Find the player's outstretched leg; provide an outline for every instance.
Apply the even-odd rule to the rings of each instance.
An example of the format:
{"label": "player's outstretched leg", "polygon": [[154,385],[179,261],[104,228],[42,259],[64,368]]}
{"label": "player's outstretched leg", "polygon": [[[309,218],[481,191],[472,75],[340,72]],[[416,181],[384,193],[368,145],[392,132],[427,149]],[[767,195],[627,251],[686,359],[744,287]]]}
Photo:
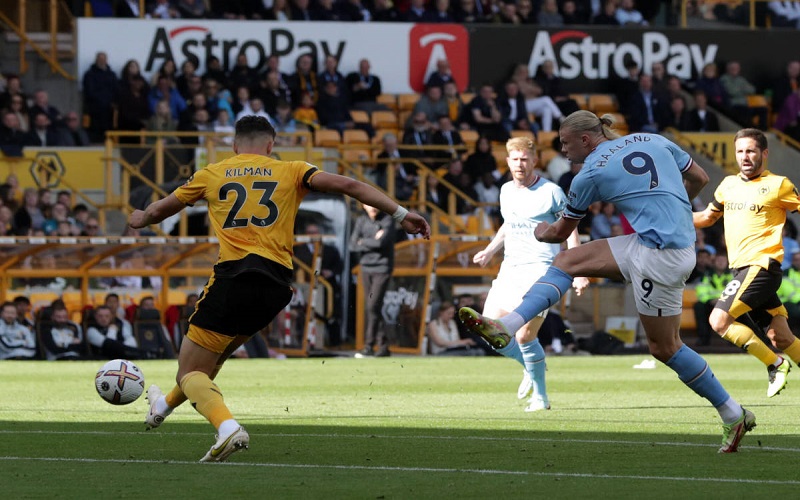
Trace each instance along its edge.
{"label": "player's outstretched leg", "polygon": [[715,376],[709,366],[702,357],[686,345],[682,345],[665,364],[678,374],[680,380],[696,393],[710,402],[717,410],[723,422],[723,445],[720,449],[719,453],[732,453],[738,450],[739,443],[744,434],[755,427],[755,417],[750,411],[745,409],[730,396]]}
{"label": "player's outstretched leg", "polygon": [[785,387],[789,368],[788,362],[784,362],[783,358],[775,354],[770,347],[765,344],[754,332],[753,327],[758,328],[754,322],[750,327],[739,321],[734,321],[722,335],[723,338],[743,349],[749,354],[760,360],[767,367],[769,382],[767,392],[767,397],[772,397],[778,394]]}
{"label": "player's outstretched leg", "polygon": [[207,462],[220,462],[226,460],[232,453],[249,447],[249,435],[234,418],[225,404],[220,389],[211,380],[207,374],[197,371],[193,371],[183,376],[180,382],[181,389],[198,412],[202,415],[216,428],[218,433],[216,442],[200,461]]}

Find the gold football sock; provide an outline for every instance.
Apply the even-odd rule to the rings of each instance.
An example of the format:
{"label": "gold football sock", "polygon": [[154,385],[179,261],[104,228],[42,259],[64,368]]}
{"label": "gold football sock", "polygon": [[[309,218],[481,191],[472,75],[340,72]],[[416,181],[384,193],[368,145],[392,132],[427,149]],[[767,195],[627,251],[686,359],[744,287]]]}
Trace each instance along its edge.
{"label": "gold football sock", "polygon": [[739,322],[734,322],[723,335],[724,338],[741,348],[760,360],[767,366],[777,363],[778,357],[764,342],[760,340],[752,330]]}
{"label": "gold football sock", "polygon": [[800,365],[800,339],[795,338],[791,345],[782,351],[790,358],[796,364]]}
{"label": "gold football sock", "polygon": [[211,423],[214,427],[218,429],[221,423],[233,417],[223,400],[222,393],[206,374],[198,371],[188,373],[180,381],[181,388],[191,402],[192,406]]}
{"label": "gold football sock", "polygon": [[165,399],[166,403],[169,407],[173,409],[181,405],[187,400],[187,396],[184,394],[179,385],[175,385],[169,393],[165,395]]}

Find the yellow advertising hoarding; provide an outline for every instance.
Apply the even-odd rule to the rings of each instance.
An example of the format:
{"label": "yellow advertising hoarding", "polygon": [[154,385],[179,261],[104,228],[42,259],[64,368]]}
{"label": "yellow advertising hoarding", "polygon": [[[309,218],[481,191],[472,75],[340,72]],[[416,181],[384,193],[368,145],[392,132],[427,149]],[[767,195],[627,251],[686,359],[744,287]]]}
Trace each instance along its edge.
{"label": "yellow advertising hoarding", "polygon": [[103,160],[105,153],[104,148],[24,148],[23,157],[15,158],[0,156],[0,182],[4,181],[9,174],[14,174],[18,177],[21,188],[29,187],[59,189],[67,189],[66,185],[60,181],[61,176],[71,186],[89,190],[104,190],[104,169]]}

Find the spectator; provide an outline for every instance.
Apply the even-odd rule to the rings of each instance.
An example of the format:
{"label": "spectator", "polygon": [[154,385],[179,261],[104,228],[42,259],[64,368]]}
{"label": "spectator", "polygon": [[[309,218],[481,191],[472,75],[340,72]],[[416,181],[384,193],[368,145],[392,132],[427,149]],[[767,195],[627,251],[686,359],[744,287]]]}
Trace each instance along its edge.
{"label": "spectator", "polygon": [[62,306],[58,307],[53,305],[52,316],[52,323],[41,329],[41,339],[45,349],[46,360],[80,360],[86,358],[86,346],[81,327],[69,320],[69,314],[66,308]]}
{"label": "spectator", "polygon": [[[67,113],[65,120],[65,127],[59,129],[61,136],[59,142],[68,147],[83,147],[91,145],[87,131],[81,126],[79,115],[74,110]],[[143,108],[147,109],[146,101]]]}
{"label": "spectator", "polygon": [[[144,79],[138,61],[134,59],[130,59],[126,63],[120,73],[120,77],[117,82],[118,86],[117,93],[122,89],[129,85],[134,78],[139,77]],[[145,79],[144,86],[146,93],[149,93],[150,87],[147,81]]]}
{"label": "spectator", "polygon": [[612,91],[615,95],[620,106],[622,112],[626,112],[625,107],[633,94],[637,92],[639,88],[639,83],[642,72],[638,64],[634,60],[629,60],[624,63],[626,71],[625,77],[619,78],[615,75],[612,77],[611,84]]}
{"label": "spectator", "polygon": [[[323,277],[337,289],[339,285],[339,277],[343,270],[343,263],[340,255],[336,247],[323,242],[321,249],[321,265],[319,273]],[[315,263],[313,262],[314,248],[314,244],[310,242],[303,244],[296,244],[294,247],[294,256],[315,271]],[[315,223],[310,223],[306,225],[303,234],[314,236],[318,236],[322,235],[319,225]]]}
{"label": "spectator", "polygon": [[403,149],[408,152],[404,155],[410,158],[424,159],[430,156],[430,152],[425,150],[426,146],[431,144],[432,135],[430,123],[425,112],[420,111],[412,114],[411,127],[405,130],[401,144],[412,147]]}
{"label": "spectator", "polygon": [[390,0],[375,0],[374,4],[372,20],[378,22],[398,22],[403,20],[401,15]]}
{"label": "spectator", "polygon": [[287,0],[273,0],[271,8],[267,9],[263,17],[268,20],[287,21],[292,20],[292,13]]}
{"label": "spectator", "polygon": [[726,68],[726,73],[720,77],[720,82],[728,98],[729,108],[736,120],[746,126],[750,126],[753,118],[757,118],[758,122],[758,127],[763,130],[767,128],[767,121],[768,109],[765,107],[749,107],[747,99],[748,95],[754,94],[756,90],[755,86],[745,79],[741,74],[741,67],[739,62],[734,60],[727,63]]}
{"label": "spectator", "polygon": [[248,59],[246,53],[240,52],[236,59],[236,63],[228,75],[228,84],[230,88],[246,87],[252,91],[258,86],[258,81],[259,79],[257,70],[249,65]]}
{"label": "spectator", "polygon": [[465,107],[457,88],[456,82],[448,82],[443,87],[443,99],[447,105],[448,109],[448,116],[453,123],[458,128],[465,129],[469,127],[465,122]]}
{"label": "spectator", "polygon": [[155,112],[156,104],[160,101],[167,101],[173,119],[178,120],[181,114],[186,108],[187,104],[176,89],[172,87],[172,82],[168,76],[159,76],[157,80],[156,86],[152,88],[149,97],[149,103],[151,111]]}
{"label": "spectator", "polygon": [[454,127],[452,122],[448,116],[444,115],[438,118],[438,125],[437,130],[433,134],[431,140],[432,145],[445,146],[449,149],[436,152],[440,157],[448,160],[459,157],[466,152],[466,146],[459,132]]}
{"label": "spectator", "polygon": [[431,354],[438,355],[479,356],[484,355],[484,351],[476,346],[476,342],[471,337],[461,339],[455,318],[455,305],[450,302],[444,302],[440,305],[435,319],[430,322],[427,327],[428,346]]}
{"label": "spectator", "polygon": [[408,9],[405,14],[405,21],[409,23],[425,23],[426,5],[425,0],[410,0],[410,4]]}
{"label": "spectator", "polygon": [[116,317],[108,306],[99,306],[94,310],[93,319],[86,332],[89,344],[105,359],[139,359],[143,357],[137,346],[130,323],[125,320]]}
{"label": "spectator", "polygon": [[356,219],[350,239],[350,251],[357,255],[361,266],[360,276],[366,302],[365,309],[364,347],[357,353],[355,357],[385,357],[390,355],[388,334],[381,313],[385,294],[390,281],[394,265],[395,226],[392,217],[371,206],[363,205],[365,213]]}
{"label": "spectator", "polygon": [[[277,134],[294,134],[301,130],[305,130],[304,126],[298,124],[292,115],[291,106],[285,101],[280,101],[277,105],[276,113],[274,117],[274,127]],[[297,145],[300,141],[302,137],[290,135],[278,135],[275,139],[275,146],[292,146]]]}
{"label": "spectator", "polygon": [[228,100],[223,97],[220,92],[220,83],[212,79],[206,79],[203,85],[203,95],[204,95],[209,109],[212,116],[216,117],[219,112],[223,110],[227,111],[230,126],[233,124],[233,117],[235,116]]}
{"label": "spectator", "polygon": [[264,108],[262,100],[254,97],[250,99],[249,104],[249,111],[244,109],[237,114],[235,118],[235,122],[238,122],[242,117],[247,116],[253,115],[262,117],[268,120],[272,125],[273,121],[272,118],[266,112]]}
{"label": "spectator", "polygon": [[[152,116],[148,119],[146,126],[146,130],[153,132],[173,132],[177,130],[178,123],[176,119],[174,118],[168,101],[162,100],[155,105],[155,111]],[[168,136],[163,139],[169,144],[174,144],[178,142],[177,136]],[[148,142],[154,142],[155,138],[148,138]]]}
{"label": "spectator", "polygon": [[305,125],[314,130],[319,128],[320,124],[319,117],[315,108],[314,107],[313,98],[309,93],[305,92],[300,95],[300,101],[299,105],[295,110],[293,114],[296,121]]}
{"label": "spectator", "polygon": [[649,74],[642,73],[639,77],[639,86],[637,91],[629,97],[628,103],[626,107],[627,113],[627,119],[631,132],[643,132],[656,133],[663,128],[663,124],[666,123],[669,112],[669,104],[662,95],[657,94],[653,89],[652,84],[652,78]]}
{"label": "spectator", "polygon": [[202,76],[202,81],[214,80],[219,83],[223,87],[227,85],[227,76],[221,65],[219,58],[215,56],[211,56],[206,61],[206,71]]}
{"label": "spectator", "polygon": [[291,109],[292,96],[288,88],[281,85],[280,73],[276,71],[270,71],[264,75],[264,78],[260,81],[258,91],[256,95],[260,97],[264,104],[265,111],[272,116],[276,115],[277,109],[278,102],[284,102],[290,105]]}
{"label": "spectator", "polygon": [[125,319],[125,310],[122,306],[120,302],[120,298],[118,294],[113,292],[107,294],[104,299],[104,305],[109,308],[112,313],[114,317],[121,319]]}
{"label": "spectator", "polygon": [[96,217],[90,216],[87,220],[84,226],[83,233],[82,231],[81,236],[95,237],[104,235],[100,228],[99,221]]}
{"label": "spectator", "polygon": [[562,16],[564,25],[588,24],[588,15],[579,10],[574,0],[564,0],[562,3]]}
{"label": "spectator", "polygon": [[427,89],[433,86],[442,88],[447,82],[455,82],[449,62],[446,58],[441,58],[436,61],[436,70],[430,74],[425,84]]}
{"label": "spectator", "polygon": [[4,302],[0,308],[0,360],[31,360],[37,358],[36,337],[32,330],[25,324],[20,322],[18,318],[18,310],[14,303],[10,302]]}
{"label": "spectator", "polygon": [[376,75],[370,73],[371,66],[368,59],[361,59],[359,62],[359,71],[348,74],[346,78],[346,85],[350,92],[351,100],[353,108],[370,112],[379,109],[386,109],[386,107],[376,102],[378,97],[382,92],[382,88],[381,79]]}
{"label": "spectator", "polygon": [[0,109],[5,109],[10,107],[13,97],[20,97],[26,109],[28,102],[28,97],[22,90],[22,86],[20,77],[16,75],[8,75],[6,79],[6,88],[0,95]]}
{"label": "spectator", "polygon": [[464,164],[464,171],[469,174],[472,179],[481,179],[485,173],[490,173],[494,176],[497,172],[497,163],[492,151],[491,141],[485,136],[481,136],[476,143],[474,152],[468,156]]}
{"label": "spectator", "polygon": [[14,216],[14,226],[15,234],[21,236],[28,235],[31,230],[35,231],[43,229],[45,219],[39,206],[39,201],[38,194],[35,188],[25,188],[23,195],[23,204],[16,212]]}
{"label": "spectator", "polygon": [[2,113],[2,124],[0,127],[0,150],[5,156],[12,157],[21,157],[23,148],[26,144],[29,136],[21,130],[19,120],[15,113],[10,111],[6,111]]}
{"label": "spectator", "polygon": [[538,68],[535,76],[534,81],[542,90],[542,95],[549,97],[556,103],[563,116],[567,116],[573,112],[580,109],[576,101],[570,97],[563,89],[561,85],[562,81],[555,73],[555,65],[553,60],[547,59]]}
{"label": "spectator", "polygon": [[189,130],[189,124],[195,120],[195,113],[200,110],[206,111],[211,119],[215,118],[217,115],[212,113],[204,94],[197,94],[193,95],[186,108],[180,115],[178,126],[179,130]]}
{"label": "spectator", "polygon": [[778,112],[778,116],[775,122],[774,127],[788,135],[796,140],[800,140],[800,87],[798,90],[789,95],[784,101],[783,105]]}
{"label": "spectator", "polygon": [[296,64],[296,72],[290,76],[288,81],[289,87],[293,96],[301,95],[304,92],[308,93],[315,105],[319,97],[319,80],[316,71],[313,67],[313,60],[310,55],[305,54],[298,57]]}
{"label": "spectator", "polygon": [[[126,86],[121,87],[116,99],[117,113],[117,129],[124,131],[139,131],[147,128],[147,122],[152,113],[146,87],[146,83],[143,77],[139,75],[133,75]],[[138,142],[138,138],[135,137],[131,140]]]}
{"label": "spectator", "polygon": [[519,90],[525,98],[526,107],[525,110],[528,113],[533,113],[540,119],[542,126],[542,130],[550,132],[553,128],[553,121],[563,118],[561,111],[555,103],[552,98],[544,95],[543,90],[528,74],[528,69],[526,65],[522,64],[517,64],[514,69],[511,80],[518,84]]}
{"label": "spectator", "polygon": [[236,89],[236,99],[231,103],[231,107],[235,116],[242,114],[243,117],[253,113],[250,107],[251,91],[245,86],[241,86]]}
{"label": "spectator", "polygon": [[[199,108],[194,112],[192,121],[189,123],[185,123],[182,127],[180,124],[178,130],[188,132],[208,132],[214,130],[214,125],[211,121],[209,113],[206,109]],[[190,146],[203,146],[206,136],[200,135],[198,136],[188,136],[179,138],[181,143]]]}
{"label": "spectator", "polygon": [[414,106],[413,111],[407,123],[405,125],[407,129],[410,124],[413,116],[420,112],[424,112],[427,118],[432,124],[436,124],[434,128],[438,127],[438,118],[449,115],[449,106],[442,96],[442,87],[433,85],[426,88],[425,94],[421,96]]}
{"label": "spectator", "polygon": [[499,110],[494,97],[494,91],[491,85],[485,84],[480,87],[478,95],[472,101],[469,106],[471,123],[480,135],[485,135],[495,141],[504,141],[508,139],[508,134],[502,125],[502,115]]}
{"label": "spectator", "polygon": [[178,9],[171,4],[170,0],[157,0],[152,3],[147,11],[146,17],[154,19],[176,19],[180,18],[180,13]]}
{"label": "spectator", "polygon": [[350,114],[347,98],[341,94],[339,85],[334,81],[328,81],[324,85],[322,94],[317,104],[317,111],[320,123],[323,127],[337,130],[341,134],[345,130],[355,128],[355,124]]}
{"label": "spectator", "polygon": [[17,322],[25,326],[34,333],[35,327],[32,314],[32,305],[30,299],[26,296],[20,295],[14,298],[13,303],[17,311]]}
{"label": "spectator", "polygon": [[201,19],[207,17],[206,6],[204,0],[177,0],[176,7],[182,18],[189,19]]}
{"label": "spectator", "polygon": [[[160,290],[162,286],[162,278],[156,275],[152,276],[143,276],[129,275],[115,278],[117,286],[136,290],[147,289]],[[147,270],[153,270],[154,268],[147,261],[144,255],[141,251],[136,250],[131,253],[131,256],[120,265],[119,270],[128,269],[136,271]]]}
{"label": "spectator", "polygon": [[787,65],[785,73],[773,83],[772,88],[773,90],[772,105],[773,110],[780,110],[786,99],[800,87],[800,61],[796,60],[792,60]]}
{"label": "spectator", "polygon": [[312,18],[316,21],[343,21],[345,16],[341,10],[334,7],[334,3],[333,0],[319,0],[318,3],[317,8],[312,11]]}
{"label": "spectator", "polygon": [[718,132],[720,129],[718,118],[714,112],[708,109],[708,101],[705,92],[701,90],[694,91],[695,108],[689,112],[689,121],[687,131],[713,132]]}
{"label": "spectator", "polygon": [[[30,117],[27,105],[23,97],[19,95],[16,95],[10,98],[10,103],[7,111],[16,115],[19,122],[19,129],[26,134],[30,129]],[[0,107],[0,109],[6,109],[1,107]]]}
{"label": "spectator", "polygon": [[312,21],[312,13],[309,8],[309,0],[293,0],[290,8],[291,12],[291,19],[295,21]]}
{"label": "spectator", "polygon": [[559,12],[556,0],[544,0],[540,11],[537,17],[538,24],[542,26],[551,27],[560,27],[564,25],[564,21],[563,17]]}
{"label": "spectator", "polygon": [[713,265],[713,258],[711,252],[706,248],[701,248],[696,250],[696,264],[687,281],[687,284],[695,284],[701,281],[707,274],[711,272]]}
{"label": "spectator", "polygon": [[287,74],[281,72],[280,67],[280,58],[276,54],[272,54],[267,57],[266,64],[266,68],[263,73],[262,76],[272,72],[277,73],[279,80],[281,89],[284,89],[290,94],[289,86],[287,82],[289,78]]}
{"label": "spectator", "polygon": [[425,22],[430,23],[453,23],[455,20],[450,11],[450,0],[433,0],[432,2],[433,8],[426,11],[423,17]]}
{"label": "spectator", "polygon": [[534,131],[534,129],[529,121],[525,99],[519,91],[519,86],[515,81],[510,80],[505,83],[503,91],[498,93],[498,105],[502,118],[501,123],[505,130],[509,133],[513,130],[527,130]]}
{"label": "spectator", "polygon": [[175,87],[183,98],[189,102],[196,91],[194,93],[190,88],[190,80],[191,82],[196,75],[199,82],[199,75],[196,74],[197,66],[194,58],[187,58],[181,65],[180,73],[175,78]]}
{"label": "spectator", "polygon": [[[521,24],[536,24],[537,20],[537,17],[534,13],[533,5],[532,0],[519,0],[517,6],[517,15],[519,19]],[[466,3],[474,6],[475,2],[472,0],[468,0],[462,3]]]}
{"label": "spectator", "polygon": [[[399,161],[392,162],[380,162],[376,166],[368,175],[371,181],[386,191],[388,185],[386,177],[388,172],[392,171],[389,165],[393,166],[395,183],[394,193],[389,193],[399,200],[408,200],[412,198],[413,193],[417,186],[418,182],[416,175],[416,168],[412,163]],[[383,149],[377,156],[378,160],[399,160],[403,157],[398,149],[398,141],[396,135],[392,133],[385,133],[382,138]]]}
{"label": "spectator", "polygon": [[49,123],[56,127],[63,125],[63,117],[60,111],[49,103],[49,95],[47,91],[43,90],[39,90],[34,93],[34,104],[29,109],[29,115],[31,123],[34,123],[36,115],[43,112],[49,119]]}
{"label": "spectator", "polygon": [[476,201],[486,204],[498,204],[498,207],[484,207],[493,224],[499,227],[500,220],[499,201],[500,191],[491,172],[485,172],[482,177],[478,178],[473,187],[474,192],[476,197]]}
{"label": "spectator", "polygon": [[626,25],[632,25],[647,26],[648,22],[644,18],[640,11],[635,9],[634,0],[621,0],[619,7],[615,14],[618,24],[625,26]]}
{"label": "spectator", "polygon": [[334,55],[326,55],[324,63],[324,68],[323,72],[319,74],[320,83],[323,87],[329,83],[333,83],[336,85],[338,95],[342,96],[347,99],[349,105],[349,89],[346,83],[344,76],[339,72],[338,67],[339,61]]}
{"label": "spectator", "polygon": [[[116,75],[109,67],[106,53],[101,51],[96,54],[94,64],[84,73],[83,80],[84,112],[90,116],[89,134],[94,142],[102,142],[105,138],[105,132],[113,128],[113,105],[118,82]],[[56,123],[58,122],[50,118]]]}
{"label": "spectator", "polygon": [[771,22],[773,27],[780,28],[784,27],[797,29],[800,28],[800,2],[794,1],[769,1],[768,6],[771,13]]}
{"label": "spectator", "polygon": [[696,287],[697,300],[693,306],[698,337],[697,345],[704,346],[710,344],[712,329],[709,323],[709,317],[721,295],[733,278],[729,268],[727,256],[723,251],[713,257],[713,266],[705,275],[701,277]]}
{"label": "spectator", "polygon": [[[551,144],[554,154],[549,161],[542,161],[537,167],[545,169],[545,173],[544,177],[548,178],[554,182],[559,183],[561,178],[566,174],[572,170],[571,162],[562,154],[562,148],[560,139],[557,135],[553,140]],[[567,187],[565,193],[569,193],[569,187]],[[575,173],[580,170],[579,166]],[[569,183],[571,184],[571,179],[569,179]]]}
{"label": "spectator", "polygon": [[680,95],[672,97],[670,104],[670,111],[667,119],[662,128],[672,127],[680,131],[688,131],[691,127],[691,117],[689,113],[686,109],[686,102],[684,97]]}
{"label": "spectator", "polygon": [[139,2],[135,0],[123,0],[121,1],[113,2],[112,9],[113,7],[114,17],[123,18],[136,18],[140,17]]}
{"label": "spectator", "polygon": [[[462,193],[474,200],[477,196],[472,186],[474,181],[467,173],[463,171],[463,163],[459,158],[455,158],[447,165],[447,172],[441,179],[445,181],[456,188]],[[443,210],[449,213],[449,196],[452,191],[450,187],[444,183],[440,183],[438,187],[438,196]],[[455,214],[460,215],[466,214],[474,208],[461,196],[457,194],[456,197]]]}
{"label": "spectator", "polygon": [[33,116],[33,126],[26,136],[25,142],[26,146],[41,147],[63,146],[61,138],[52,125],[51,127],[51,122],[47,114],[40,112]]}
{"label": "spectator", "polygon": [[611,227],[614,225],[621,225],[620,217],[616,213],[616,208],[614,204],[609,202],[604,202],[601,209],[600,213],[593,217],[591,225],[591,236],[592,240],[602,239],[611,237]]}
{"label": "spectator", "polygon": [[[661,94],[665,94],[668,92],[667,85],[668,76],[663,62],[657,62],[652,64],[650,74],[652,79],[654,92],[655,91]],[[677,91],[680,91],[680,87],[678,87]]]}

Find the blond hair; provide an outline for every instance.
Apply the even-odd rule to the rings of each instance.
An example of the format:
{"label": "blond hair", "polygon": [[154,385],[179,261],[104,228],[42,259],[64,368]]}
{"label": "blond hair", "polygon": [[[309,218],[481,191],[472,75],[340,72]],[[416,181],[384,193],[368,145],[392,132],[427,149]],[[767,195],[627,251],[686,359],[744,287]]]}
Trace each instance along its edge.
{"label": "blond hair", "polygon": [[610,140],[622,137],[612,130],[615,120],[614,116],[610,114],[603,114],[600,118],[590,111],[580,110],[571,114],[564,119],[561,124],[561,129],[567,129],[577,133],[586,132],[592,132],[605,138]]}
{"label": "blond hair", "polygon": [[530,139],[526,137],[515,137],[510,139],[506,143],[506,149],[508,153],[515,151],[525,151],[534,156],[536,152],[536,147],[534,142]]}

